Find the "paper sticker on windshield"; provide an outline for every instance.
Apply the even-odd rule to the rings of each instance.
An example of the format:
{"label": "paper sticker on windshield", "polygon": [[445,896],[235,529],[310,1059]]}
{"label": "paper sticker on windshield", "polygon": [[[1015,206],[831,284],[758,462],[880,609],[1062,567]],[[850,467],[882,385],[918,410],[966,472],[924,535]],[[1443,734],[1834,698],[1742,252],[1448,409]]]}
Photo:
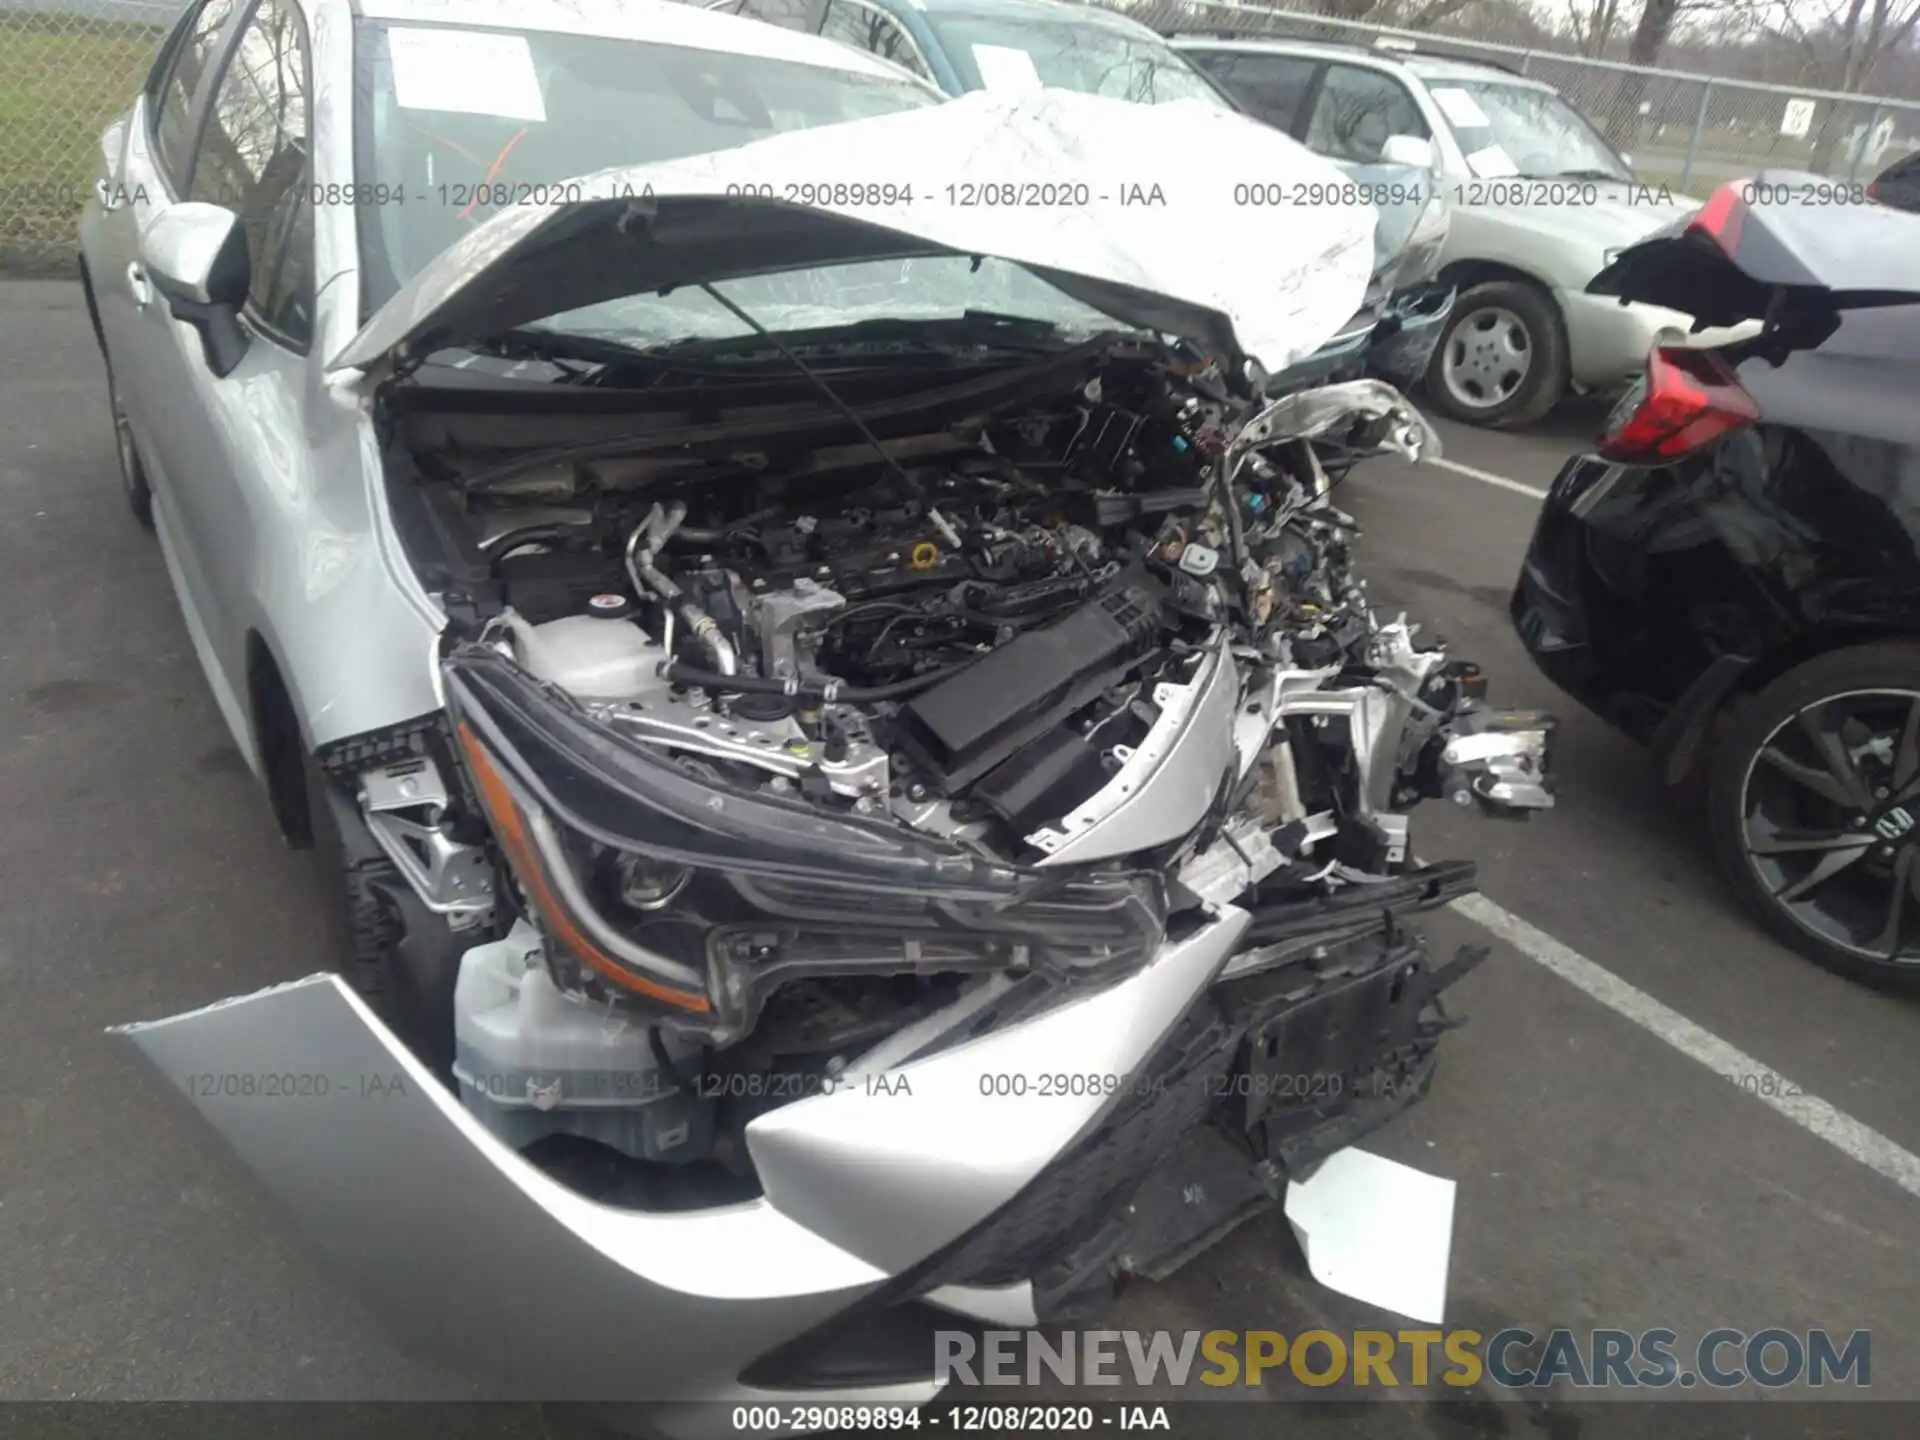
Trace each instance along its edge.
{"label": "paper sticker on windshield", "polygon": [[1456,87],[1437,87],[1430,90],[1430,94],[1449,122],[1457,128],[1477,128],[1489,125],[1489,118],[1468,92]]}
{"label": "paper sticker on windshield", "polygon": [[1494,178],[1518,175],[1517,167],[1504,149],[1496,144],[1468,154],[1465,158],[1469,168],[1474,175],[1481,178]]}
{"label": "paper sticker on windshield", "polygon": [[543,123],[547,116],[527,39],[524,35],[433,29],[392,28],[387,32],[396,100],[405,109],[476,114]]}
{"label": "paper sticker on windshield", "polygon": [[1041,90],[1043,86],[1032,58],[1027,51],[1017,48],[975,43],[971,49],[984,89],[995,92],[1027,93]]}

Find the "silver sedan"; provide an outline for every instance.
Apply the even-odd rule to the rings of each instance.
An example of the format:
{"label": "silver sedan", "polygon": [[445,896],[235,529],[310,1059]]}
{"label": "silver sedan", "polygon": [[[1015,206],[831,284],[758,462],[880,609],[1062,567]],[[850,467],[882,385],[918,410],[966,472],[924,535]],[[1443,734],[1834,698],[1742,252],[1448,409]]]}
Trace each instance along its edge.
{"label": "silver sedan", "polygon": [[[1437,965],[1404,922],[1469,887],[1471,866],[1415,863],[1406,811],[1425,795],[1498,810],[1550,804],[1546,721],[1486,710],[1474,670],[1371,611],[1322,460],[1430,453],[1434,434],[1394,389],[1370,380],[1269,399],[1266,381],[1324,345],[1359,307],[1373,268],[1371,208],[1319,206],[1310,226],[1231,201],[1240,173],[1339,190],[1340,172],[1278,132],[1218,107],[1147,108],[1065,92],[946,100],[886,63],[812,36],[647,0],[201,0],[171,34],[144,90],[108,132],[80,243],[132,511],[154,528],[212,689],[290,844],[316,848],[335,872],[345,970],[125,1028],[393,1321],[473,1362],[569,1399],[925,1402],[979,1329],[1061,1319],[1174,1268],[1255,1210],[1279,1204],[1307,1232],[1314,1269],[1407,1316],[1441,1317],[1452,1187],[1345,1148],[1425,1093],[1444,1023],[1436,998],[1473,960]],[[1339,1217],[1393,1213],[1376,1234]]]}

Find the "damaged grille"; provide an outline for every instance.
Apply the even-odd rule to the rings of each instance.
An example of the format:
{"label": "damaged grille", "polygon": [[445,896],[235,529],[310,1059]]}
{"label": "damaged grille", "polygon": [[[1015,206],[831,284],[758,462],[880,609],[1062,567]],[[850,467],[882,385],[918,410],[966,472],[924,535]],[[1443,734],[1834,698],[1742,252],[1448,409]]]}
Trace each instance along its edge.
{"label": "damaged grille", "polygon": [[[1437,997],[1487,953],[1467,946],[1446,966],[1433,966],[1421,942],[1389,924],[1384,932],[1219,986],[1176,1029],[1141,1072],[1121,1107],[1044,1171],[992,1220],[924,1277],[920,1293],[945,1285],[999,1287],[1031,1279],[1042,1320],[1083,1313],[1089,1292],[1109,1295],[1119,1272],[1157,1274],[1160,1258],[1192,1248],[1198,1237],[1166,1228],[1167,1207],[1145,1203],[1143,1189],[1183,1182],[1177,1171],[1197,1131],[1239,1154],[1248,1190],[1277,1198],[1288,1175],[1298,1175],[1387,1120],[1425,1092],[1439,1035],[1450,1026]],[[1324,1090],[1284,1083],[1305,1074],[1326,1077]]]}

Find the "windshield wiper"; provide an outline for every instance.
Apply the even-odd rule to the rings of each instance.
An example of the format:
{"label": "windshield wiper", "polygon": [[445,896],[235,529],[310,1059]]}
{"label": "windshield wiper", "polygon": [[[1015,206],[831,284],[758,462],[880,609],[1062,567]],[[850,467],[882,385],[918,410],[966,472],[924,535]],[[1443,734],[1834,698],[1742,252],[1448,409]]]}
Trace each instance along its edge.
{"label": "windshield wiper", "polygon": [[1574,179],[1626,183],[1632,183],[1629,179],[1617,172],[1596,168],[1576,168],[1552,173],[1544,176],[1533,176],[1527,178]]}
{"label": "windshield wiper", "polygon": [[[815,329],[784,332],[782,337],[789,346],[812,350],[906,343],[941,352],[984,348],[1013,353],[1042,354],[1061,350],[1081,337],[1065,335],[1053,322],[1034,318],[970,310],[958,316],[922,319],[886,317]],[[692,337],[647,348],[648,355],[669,357],[716,356],[772,348],[761,333],[721,337]]]}
{"label": "windshield wiper", "polygon": [[648,358],[649,350],[612,336],[596,333],[567,333],[534,326],[526,326],[502,331],[471,343],[466,348],[508,359],[556,362],[569,360],[597,364],[623,364]]}

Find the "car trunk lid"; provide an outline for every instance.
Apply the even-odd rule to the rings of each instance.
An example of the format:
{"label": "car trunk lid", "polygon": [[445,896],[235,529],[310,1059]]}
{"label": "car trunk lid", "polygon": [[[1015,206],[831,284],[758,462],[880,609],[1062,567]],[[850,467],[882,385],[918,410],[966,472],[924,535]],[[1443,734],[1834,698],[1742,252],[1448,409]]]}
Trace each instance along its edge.
{"label": "car trunk lid", "polygon": [[1874,306],[1920,303],[1920,217],[1871,204],[1808,203],[1828,182],[1797,172],[1770,172],[1722,186],[1699,209],[1619,253],[1585,288],[1591,293],[1663,307],[1693,316],[1699,328],[1735,326],[1756,319],[1775,327],[1787,316]]}

